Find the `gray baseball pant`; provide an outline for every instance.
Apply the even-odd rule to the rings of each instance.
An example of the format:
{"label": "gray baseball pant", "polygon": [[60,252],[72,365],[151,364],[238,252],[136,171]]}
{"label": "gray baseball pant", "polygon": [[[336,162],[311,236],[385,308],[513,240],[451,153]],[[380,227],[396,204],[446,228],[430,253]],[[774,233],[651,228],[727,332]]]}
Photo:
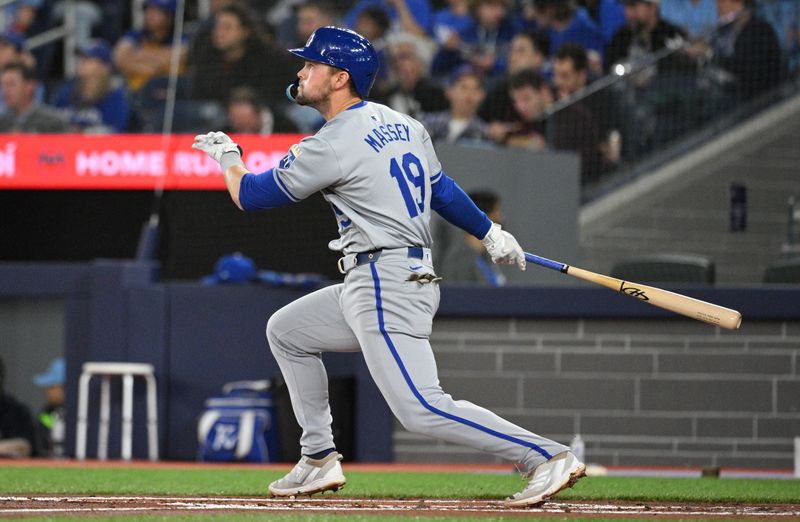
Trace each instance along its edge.
{"label": "gray baseball pant", "polygon": [[[296,418],[303,431],[300,442],[303,454],[312,454],[335,446],[331,428],[327,375],[321,359],[321,352],[362,352],[370,373],[393,413],[407,430],[480,450],[521,464],[524,469],[530,470],[569,447],[530,432],[471,402],[454,399],[443,391],[439,383],[436,364],[429,342],[433,318],[439,303],[438,284],[422,284],[406,280],[414,271],[410,265],[419,265],[421,260],[408,258],[404,249],[383,252],[378,261],[356,267],[347,273],[344,283],[327,287],[302,297],[277,311],[268,321],[267,338],[287,385]],[[429,256],[417,273],[434,272]]]}

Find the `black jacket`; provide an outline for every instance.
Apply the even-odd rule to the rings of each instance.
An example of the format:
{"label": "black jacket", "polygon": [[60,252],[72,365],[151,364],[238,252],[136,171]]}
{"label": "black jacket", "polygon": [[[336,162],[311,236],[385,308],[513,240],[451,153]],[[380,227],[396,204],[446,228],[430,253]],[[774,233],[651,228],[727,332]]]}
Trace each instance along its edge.
{"label": "black jacket", "polygon": [[[648,53],[654,53],[666,47],[669,43],[687,39],[686,33],[680,28],[663,20],[659,20],[652,32],[647,35],[640,35],[627,25],[622,27],[614,34],[605,51],[605,66],[608,73],[612,66],[618,63],[628,61],[633,44],[637,44]],[[687,59],[680,53],[675,53],[659,64],[659,71],[663,72],[665,68],[679,67],[684,68],[687,64]]]}

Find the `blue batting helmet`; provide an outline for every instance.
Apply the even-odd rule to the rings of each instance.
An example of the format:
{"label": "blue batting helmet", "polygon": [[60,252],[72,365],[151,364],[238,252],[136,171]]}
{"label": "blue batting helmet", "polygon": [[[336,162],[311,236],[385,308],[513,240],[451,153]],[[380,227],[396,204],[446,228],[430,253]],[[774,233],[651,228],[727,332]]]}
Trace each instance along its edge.
{"label": "blue batting helmet", "polygon": [[379,66],[379,60],[376,52],[369,40],[352,30],[330,26],[318,28],[310,37],[303,48],[289,49],[291,53],[310,61],[318,62],[342,69],[348,72],[355,85],[355,89],[361,97],[366,97],[374,84]]}

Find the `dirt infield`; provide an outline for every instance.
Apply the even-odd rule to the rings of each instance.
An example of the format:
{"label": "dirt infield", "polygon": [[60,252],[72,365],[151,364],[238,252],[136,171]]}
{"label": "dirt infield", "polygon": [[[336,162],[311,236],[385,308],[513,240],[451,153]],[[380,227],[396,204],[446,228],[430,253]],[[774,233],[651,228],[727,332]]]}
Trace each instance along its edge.
{"label": "dirt infield", "polygon": [[186,514],[190,512],[225,513],[239,512],[262,513],[342,513],[405,515],[520,516],[598,517],[609,518],[649,517],[666,518],[762,519],[766,517],[778,517],[782,519],[800,519],[800,505],[740,505],[698,504],[684,505],[648,502],[642,503],[553,501],[539,508],[521,509],[507,509],[500,501],[459,499],[449,500],[431,499],[357,499],[329,495],[309,498],[285,499],[220,497],[166,497],[152,496],[134,497],[112,496],[18,496],[0,497],[0,518],[16,518],[28,516],[59,515],[96,515],[113,516],[129,514]]}

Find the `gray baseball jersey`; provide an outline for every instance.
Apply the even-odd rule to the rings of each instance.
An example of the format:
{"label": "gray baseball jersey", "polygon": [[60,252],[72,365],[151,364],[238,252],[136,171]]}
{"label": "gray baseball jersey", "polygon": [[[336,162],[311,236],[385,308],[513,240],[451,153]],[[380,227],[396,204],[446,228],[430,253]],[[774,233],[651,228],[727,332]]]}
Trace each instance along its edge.
{"label": "gray baseball jersey", "polygon": [[340,239],[331,242],[330,248],[348,253],[407,246],[431,246],[430,219],[431,179],[441,172],[441,166],[436,156],[428,133],[418,121],[380,104],[362,102],[332,118],[316,135],[304,139],[294,147],[275,170],[279,186],[293,201],[301,200],[320,190],[331,204],[339,224]]}
{"label": "gray baseball jersey", "polygon": [[381,105],[362,102],[336,115],[315,135],[297,144],[272,174],[281,190],[295,202],[321,190],[333,207],[339,223],[340,237],[329,245],[348,254],[382,249],[380,255],[369,262],[349,265],[343,284],[330,286],[304,296],[276,312],[268,321],[267,338],[289,389],[293,410],[303,431],[300,442],[303,454],[310,455],[334,447],[328,398],[327,377],[319,352],[361,351],[371,374],[393,413],[407,429],[484,451],[518,462],[529,470],[568,448],[524,429],[471,402],[455,400],[440,387],[434,355],[428,340],[439,301],[439,286],[418,276],[433,273],[429,224],[431,189],[444,176],[427,132],[417,121]]}

